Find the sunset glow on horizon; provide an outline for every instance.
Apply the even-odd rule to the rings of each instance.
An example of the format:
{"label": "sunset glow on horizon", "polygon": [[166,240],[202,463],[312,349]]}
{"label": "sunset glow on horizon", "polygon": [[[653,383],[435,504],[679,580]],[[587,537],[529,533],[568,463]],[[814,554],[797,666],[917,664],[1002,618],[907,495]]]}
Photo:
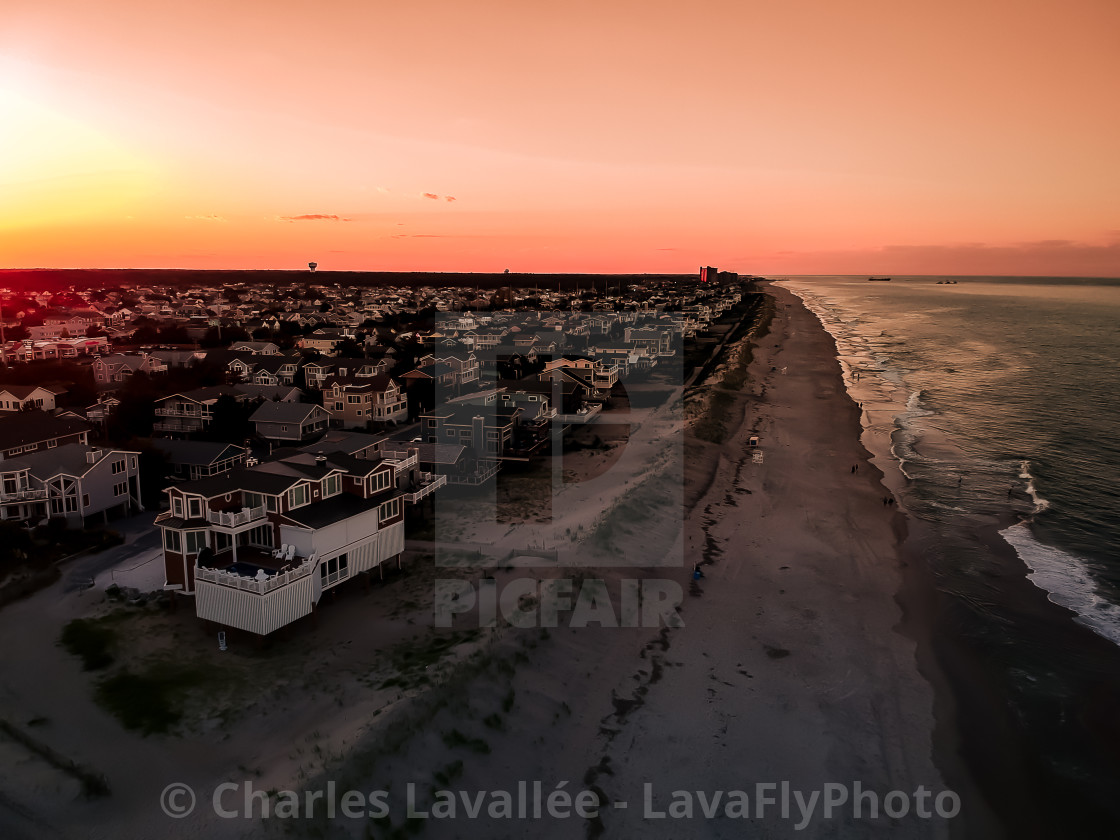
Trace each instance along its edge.
{"label": "sunset glow on horizon", "polygon": [[297,268],[314,259],[323,270],[582,272],[693,272],[700,263],[754,274],[1012,274],[1120,276],[1120,169],[1114,152],[1120,131],[1120,4],[1106,0],[903,3],[881,0],[764,2],[451,2],[199,2],[7,0],[0,35],[0,267]]}

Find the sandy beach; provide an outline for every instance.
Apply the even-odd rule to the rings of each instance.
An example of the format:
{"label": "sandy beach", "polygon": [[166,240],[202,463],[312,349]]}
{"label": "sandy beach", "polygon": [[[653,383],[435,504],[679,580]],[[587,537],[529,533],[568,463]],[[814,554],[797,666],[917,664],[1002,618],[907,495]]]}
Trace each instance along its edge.
{"label": "sandy beach", "polygon": [[[520,782],[540,781],[546,794],[565,781],[567,791],[594,790],[606,804],[594,819],[506,819],[501,816],[422,821],[421,837],[785,837],[964,837],[965,817],[941,818],[933,810],[934,797],[957,784],[972,827],[992,828],[955,759],[953,735],[934,717],[937,671],[919,659],[924,624],[919,605],[903,614],[909,578],[899,547],[907,529],[860,440],[859,409],[844,389],[832,339],[792,293],[775,287],[776,313],[769,332],[754,350],[748,385],[736,396],[728,436],[719,444],[685,438],[685,561],[680,567],[579,569],[577,578],[599,580],[616,603],[622,579],[670,579],[685,592],[680,627],[506,627],[430,632],[432,580],[453,574],[420,556],[409,557],[405,575],[366,592],[346,591],[311,626],[300,625],[265,653],[240,652],[219,660],[209,635],[187,611],[141,620],[145,635],[170,635],[211,667],[222,667],[229,704],[250,706],[186,723],[181,735],[143,737],[127,730],[91,701],[90,679],[54,641],[65,619],[98,610],[96,591],[80,594],[53,587],[0,613],[0,631],[27,641],[5,675],[2,715],[18,723],[38,715],[51,719],[35,736],[108,777],[113,796],[92,802],[75,797],[74,783],[1,738],[0,743],[26,771],[22,780],[1,785],[0,818],[12,837],[239,836],[323,829],[321,817],[297,822],[220,819],[209,808],[209,792],[221,782],[250,780],[256,790],[313,789],[333,780],[339,789],[387,790],[393,806],[387,820],[334,820],[328,829],[339,836],[388,836],[411,829],[403,807],[410,782],[427,808],[435,790],[516,791]],[[809,815],[781,793],[850,795],[856,783],[875,794],[878,815],[872,819],[868,797],[858,818],[849,802],[824,815],[822,797]],[[159,810],[159,792],[173,780],[192,785],[203,804],[189,819],[171,820]],[[750,796],[746,821],[717,806],[707,817],[696,800],[738,790]],[[491,569],[499,585],[530,575],[564,577],[565,570]],[[692,791],[693,815],[668,812],[677,790]],[[896,813],[905,795],[908,813],[888,816],[883,800],[893,790]],[[772,791],[777,804],[761,807],[758,791]],[[691,580],[695,562],[703,562],[704,578]],[[464,567],[460,573],[474,582],[482,573]]]}

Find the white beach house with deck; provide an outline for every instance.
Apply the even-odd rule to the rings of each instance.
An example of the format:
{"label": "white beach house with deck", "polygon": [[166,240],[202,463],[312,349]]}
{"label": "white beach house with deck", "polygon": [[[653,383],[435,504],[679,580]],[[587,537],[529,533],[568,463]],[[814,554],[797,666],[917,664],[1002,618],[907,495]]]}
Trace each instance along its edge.
{"label": "white beach house with deck", "polygon": [[171,508],[155,521],[162,530],[166,580],[165,589],[193,597],[199,618],[264,636],[313,612],[323,592],[399,558],[404,548],[404,505],[420,501],[445,483],[446,478],[419,471],[416,448],[387,449],[364,459],[340,452],[319,453],[301,452],[276,460],[167,488]]}

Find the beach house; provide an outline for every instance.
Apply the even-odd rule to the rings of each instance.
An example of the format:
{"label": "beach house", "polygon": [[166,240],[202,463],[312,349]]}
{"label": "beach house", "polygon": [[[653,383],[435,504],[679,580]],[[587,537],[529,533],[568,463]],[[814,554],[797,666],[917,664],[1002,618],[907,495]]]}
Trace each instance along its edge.
{"label": "beach house", "polygon": [[404,505],[418,502],[446,483],[445,477],[419,472],[416,448],[397,448],[359,458],[340,452],[301,452],[276,460],[167,488],[170,509],[155,519],[162,532],[166,589],[194,598],[197,616],[220,625],[245,630],[263,636],[312,613],[324,592],[399,559],[404,547]]}

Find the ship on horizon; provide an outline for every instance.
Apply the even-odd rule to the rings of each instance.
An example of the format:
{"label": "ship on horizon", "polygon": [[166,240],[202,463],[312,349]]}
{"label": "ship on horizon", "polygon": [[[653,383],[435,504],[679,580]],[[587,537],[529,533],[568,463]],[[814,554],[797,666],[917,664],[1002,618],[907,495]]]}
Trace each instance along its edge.
{"label": "ship on horizon", "polygon": [[887,282],[891,281],[891,277],[869,277],[868,280],[870,282]]}

